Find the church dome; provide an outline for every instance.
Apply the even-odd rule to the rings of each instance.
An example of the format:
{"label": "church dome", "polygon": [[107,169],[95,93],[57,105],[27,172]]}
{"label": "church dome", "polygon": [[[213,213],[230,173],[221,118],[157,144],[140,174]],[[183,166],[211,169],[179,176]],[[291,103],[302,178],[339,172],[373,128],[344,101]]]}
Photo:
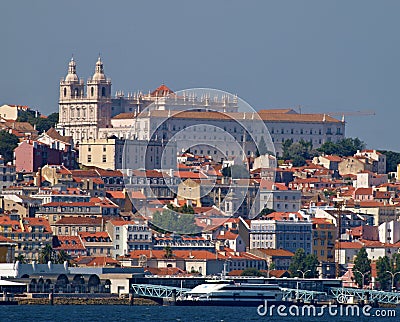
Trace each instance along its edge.
{"label": "church dome", "polygon": [[65,81],[73,82],[78,81],[79,81],[79,79],[76,73],[76,64],[72,56],[70,63],[69,61],[68,73],[66,77],[65,76]]}
{"label": "church dome", "polygon": [[105,80],[106,80],[106,77],[104,73],[103,64],[100,57],[99,57],[97,62],[96,63],[96,67],[95,72],[92,78],[92,80],[98,81]]}

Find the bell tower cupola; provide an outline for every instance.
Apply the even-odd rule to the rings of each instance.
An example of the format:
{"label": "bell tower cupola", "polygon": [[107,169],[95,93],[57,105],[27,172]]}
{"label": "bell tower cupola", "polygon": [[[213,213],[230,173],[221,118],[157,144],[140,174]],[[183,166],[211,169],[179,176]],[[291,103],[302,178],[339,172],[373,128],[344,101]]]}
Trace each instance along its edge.
{"label": "bell tower cupola", "polygon": [[76,63],[73,57],[72,57],[68,65],[68,72],[65,78],[61,80],[60,85],[60,101],[65,100],[82,98],[84,95],[84,85],[83,80],[80,80],[76,72]]}
{"label": "bell tower cupola", "polygon": [[87,84],[88,98],[91,99],[111,99],[111,80],[107,79],[105,73],[104,75],[104,70],[103,63],[100,56],[99,56],[95,66],[95,72],[92,77],[92,78],[88,80]]}

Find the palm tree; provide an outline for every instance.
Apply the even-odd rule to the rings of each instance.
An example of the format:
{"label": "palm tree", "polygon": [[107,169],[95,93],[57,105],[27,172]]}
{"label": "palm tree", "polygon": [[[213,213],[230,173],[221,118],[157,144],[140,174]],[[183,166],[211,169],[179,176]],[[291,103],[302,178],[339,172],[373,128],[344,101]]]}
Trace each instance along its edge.
{"label": "palm tree", "polygon": [[60,250],[59,252],[58,250],[56,261],[57,263],[62,264],[66,261],[69,263],[70,259],[71,261],[71,256],[64,251],[65,250]]}
{"label": "palm tree", "polygon": [[22,254],[17,255],[19,256],[15,256],[15,261],[18,261],[22,264],[26,264],[26,260],[24,255]]}
{"label": "palm tree", "polygon": [[39,256],[39,262],[43,264],[53,260],[54,256],[54,252],[52,247],[50,244],[46,244],[41,250]]}

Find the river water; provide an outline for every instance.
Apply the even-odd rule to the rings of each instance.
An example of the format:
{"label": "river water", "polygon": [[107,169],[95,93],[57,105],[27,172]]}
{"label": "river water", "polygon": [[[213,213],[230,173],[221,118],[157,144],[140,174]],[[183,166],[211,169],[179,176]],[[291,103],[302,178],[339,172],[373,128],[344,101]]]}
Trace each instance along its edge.
{"label": "river water", "polygon": [[[248,321],[252,321],[307,322],[313,321],[318,322],[342,321],[351,322],[377,321],[384,322],[400,322],[400,309],[395,310],[396,317],[377,317],[374,309],[369,312],[370,316],[365,316],[361,314],[358,316],[332,316],[326,312],[322,317],[304,314],[306,316],[281,316],[274,310],[272,316],[268,314],[261,317],[257,312],[257,308],[229,307],[189,307],[157,306],[87,305],[60,305],[56,306],[34,305],[22,305],[18,306],[0,306],[0,321],[11,321],[15,322],[24,321],[63,321],[61,322],[78,321],[133,321],[154,322],[159,321],[204,322],[208,321],[223,322],[238,321],[243,322]],[[386,310],[384,313],[380,312],[380,315],[386,315],[393,314]]]}

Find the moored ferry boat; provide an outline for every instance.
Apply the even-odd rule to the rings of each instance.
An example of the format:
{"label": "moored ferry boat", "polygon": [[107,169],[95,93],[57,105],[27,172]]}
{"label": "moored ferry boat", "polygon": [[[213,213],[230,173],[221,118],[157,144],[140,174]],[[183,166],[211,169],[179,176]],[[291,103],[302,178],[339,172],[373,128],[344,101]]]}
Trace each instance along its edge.
{"label": "moored ferry boat", "polygon": [[223,306],[257,306],[264,303],[267,301],[273,303],[282,302],[282,292],[279,285],[269,284],[238,283],[230,280],[221,280],[219,281],[212,281],[197,286],[176,301],[176,305],[188,305]]}

